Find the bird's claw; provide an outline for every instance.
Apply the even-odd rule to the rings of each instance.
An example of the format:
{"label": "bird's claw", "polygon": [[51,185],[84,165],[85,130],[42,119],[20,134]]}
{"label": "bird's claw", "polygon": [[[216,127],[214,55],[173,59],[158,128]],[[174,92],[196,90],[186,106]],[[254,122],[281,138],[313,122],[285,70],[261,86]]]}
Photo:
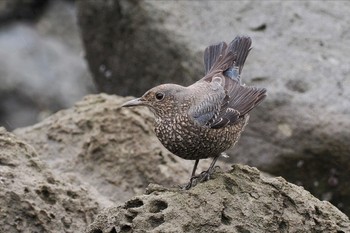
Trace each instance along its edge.
{"label": "bird's claw", "polygon": [[199,183],[200,182],[204,182],[209,180],[211,175],[213,172],[213,170],[206,170],[208,171],[204,171],[200,174],[199,178],[200,177]]}
{"label": "bird's claw", "polygon": [[197,179],[200,178],[200,175],[196,175],[198,176],[193,176],[191,177],[189,182],[183,187],[184,190],[188,190],[192,187],[194,187],[197,183]]}
{"label": "bird's claw", "polygon": [[214,169],[211,169],[204,171],[197,175],[191,177],[189,182],[184,186],[182,187],[184,190],[188,190],[193,187],[199,183],[204,182],[209,180],[211,176],[214,171]]}

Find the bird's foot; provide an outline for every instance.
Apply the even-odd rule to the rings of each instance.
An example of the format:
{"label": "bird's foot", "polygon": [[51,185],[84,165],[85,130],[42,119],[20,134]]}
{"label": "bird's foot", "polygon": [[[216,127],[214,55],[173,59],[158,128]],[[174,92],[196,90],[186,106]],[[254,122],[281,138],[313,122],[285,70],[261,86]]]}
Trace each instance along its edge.
{"label": "bird's foot", "polygon": [[204,182],[209,180],[214,171],[214,169],[208,169],[207,171],[203,171],[199,176],[199,182]]}
{"label": "bird's foot", "polygon": [[202,176],[198,175],[193,176],[191,177],[189,182],[184,186],[182,188],[185,190],[189,190],[190,188],[195,186],[195,184],[196,186],[198,182],[197,180]]}
{"label": "bird's foot", "polygon": [[198,175],[192,176],[190,180],[186,185],[182,187],[182,189],[187,190],[195,186],[199,183],[204,182],[209,180],[214,171],[214,169],[209,169],[205,171],[204,171]]}

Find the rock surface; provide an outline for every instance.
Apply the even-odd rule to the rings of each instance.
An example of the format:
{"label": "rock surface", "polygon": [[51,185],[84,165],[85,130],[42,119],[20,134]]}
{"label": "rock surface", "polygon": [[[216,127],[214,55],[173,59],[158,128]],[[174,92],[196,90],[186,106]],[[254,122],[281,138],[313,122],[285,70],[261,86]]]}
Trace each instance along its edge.
{"label": "rock surface", "polygon": [[234,162],[239,162],[256,166],[260,169],[286,178],[292,182],[300,184],[322,199],[330,201],[349,214],[350,210],[350,180],[350,153],[349,140],[350,115],[349,106],[350,95],[349,62],[350,44],[348,27],[350,19],[347,15],[350,10],[350,2],[320,2],[232,1],[217,2],[183,1],[116,1],[101,2],[80,0],[78,6],[80,23],[89,66],[100,89],[112,93],[140,95],[149,88],[157,84],[169,82],[186,85],[200,78],[203,74],[202,56],[204,48],[210,44],[220,41],[230,41],[238,34],[247,34],[253,38],[253,49],[248,59],[243,72],[243,79],[247,84],[267,87],[269,96],[253,113],[245,133],[233,151],[229,151]]}
{"label": "rock surface", "polygon": [[204,74],[200,61],[202,60],[199,54],[193,54],[188,44],[176,40],[173,36],[176,36],[172,30],[165,30],[163,25],[165,17],[164,13],[169,12],[161,12],[153,6],[157,2],[147,1],[111,1],[107,2],[97,1],[83,1],[78,1],[78,18],[82,33],[82,37],[85,47],[87,61],[98,89],[103,92],[121,95],[141,95],[148,89],[156,84],[160,84],[166,82],[185,83],[189,84],[200,74]]}
{"label": "rock surface", "polygon": [[[102,206],[109,206],[112,202],[121,203],[137,194],[141,194],[150,182],[168,186],[176,186],[187,182],[193,165],[193,161],[187,161],[172,155],[163,147],[154,134],[153,129],[153,116],[147,108],[128,109],[119,107],[129,99],[102,94],[87,96],[70,109],[60,111],[42,122],[30,127],[15,130],[14,132],[24,140],[35,147],[42,160],[46,162],[54,174],[66,174],[75,185],[86,184],[94,188],[95,192],[101,197]],[[206,169],[209,165],[210,159],[200,163],[200,169]],[[228,165],[218,163],[223,168]]]}
{"label": "rock surface", "polygon": [[213,180],[201,184],[188,191],[184,191],[176,189],[170,189],[155,185],[151,185],[145,195],[137,196],[125,202],[124,205],[108,208],[98,215],[94,223],[87,228],[86,233],[134,232],[231,232],[326,232],[350,232],[350,222],[348,217],[326,201],[321,202],[301,187],[288,183],[282,178],[268,178],[261,175],[258,170],[247,166],[235,165],[230,173],[216,173]]}
{"label": "rock surface", "polygon": [[95,197],[82,185],[78,186],[73,185],[69,180],[57,174],[53,174],[50,169],[41,160],[34,148],[25,142],[19,139],[11,133],[7,132],[4,128],[0,128],[0,228],[0,232],[8,233],[23,232],[77,232],[85,228],[86,225],[91,223],[97,213],[100,209]]}

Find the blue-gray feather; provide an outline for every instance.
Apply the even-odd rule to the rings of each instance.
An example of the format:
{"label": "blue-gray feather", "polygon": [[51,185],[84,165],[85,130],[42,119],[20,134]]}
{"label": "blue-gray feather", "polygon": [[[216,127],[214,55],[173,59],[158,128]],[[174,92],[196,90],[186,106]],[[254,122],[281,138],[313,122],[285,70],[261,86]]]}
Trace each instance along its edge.
{"label": "blue-gray feather", "polygon": [[[224,42],[209,46],[205,51],[204,56],[205,71],[206,73],[205,77],[193,85],[194,89],[196,85],[202,89],[203,96],[215,96],[215,99],[204,99],[199,95],[196,100],[196,109],[189,112],[192,116],[199,124],[214,128],[220,128],[225,126],[234,124],[238,119],[246,114],[265,98],[266,94],[266,90],[262,88],[254,88],[241,85],[240,76],[246,59],[251,49],[251,38],[242,36],[244,37],[237,37],[228,45]],[[223,88],[212,88],[219,84]],[[203,82],[207,83],[208,88],[204,88]]]}

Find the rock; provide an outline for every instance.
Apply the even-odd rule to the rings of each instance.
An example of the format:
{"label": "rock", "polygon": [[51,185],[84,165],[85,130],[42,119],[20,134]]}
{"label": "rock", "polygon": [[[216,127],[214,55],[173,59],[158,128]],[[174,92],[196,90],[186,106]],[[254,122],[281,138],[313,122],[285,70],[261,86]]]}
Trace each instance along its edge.
{"label": "rock", "polygon": [[[66,1],[50,1],[41,16],[34,22],[13,22],[12,24],[2,25],[0,33],[0,80],[1,84],[0,89],[0,125],[5,127],[9,130],[19,127],[30,125],[59,110],[71,106],[85,95],[93,91],[92,81],[82,56],[82,47],[76,22],[74,3]],[[13,3],[18,2],[26,3],[43,2],[41,1],[4,1]],[[4,4],[2,0],[0,4]],[[28,11],[32,11],[30,7]]]}
{"label": "rock", "polygon": [[0,128],[0,232],[14,233],[17,232],[77,232],[82,229],[88,224],[92,223],[93,218],[101,208],[96,200],[98,199],[89,192],[84,185],[76,186],[58,174],[53,174],[47,166],[41,160],[34,148],[11,133],[7,132],[4,128]]}
{"label": "rock", "polygon": [[24,19],[30,20],[35,19],[40,16],[42,12],[47,4],[48,0],[1,0],[0,5],[0,24],[8,23],[9,22],[13,20]]}
{"label": "rock", "polygon": [[174,41],[172,30],[167,31],[171,34],[165,33],[162,23],[166,16],[154,7],[155,2],[137,1],[113,1],[108,2],[96,1],[78,1],[78,18],[81,30],[88,63],[98,89],[102,92],[121,95],[141,95],[148,89],[156,84],[167,82],[174,82],[190,84],[198,74],[204,74],[201,62],[201,57],[189,50],[188,45]]}
{"label": "rock", "polygon": [[[150,182],[168,186],[177,186],[188,182],[191,170],[194,162],[184,160],[170,154],[160,143],[153,132],[153,116],[147,108],[128,109],[119,107],[129,99],[104,94],[88,96],[76,104],[73,108],[61,111],[33,126],[15,130],[15,134],[35,147],[42,160],[46,162],[54,174],[66,174],[75,185],[85,184],[94,188],[94,192],[104,200],[99,202],[108,207],[112,202],[121,203],[137,194],[141,194]],[[209,168],[210,159],[200,163],[200,170]],[[221,167],[225,168],[225,164],[221,163]]]}
{"label": "rock", "polygon": [[[147,108],[126,109],[120,107],[128,98],[100,94],[87,96],[72,108],[60,111],[36,125],[14,131],[17,137],[3,130],[0,139],[1,152],[0,156],[0,206],[7,207],[1,209],[0,230],[6,232],[28,231],[49,232],[80,232],[94,220],[85,232],[124,232],[132,230],[136,232],[172,232],[176,231],[195,232],[237,232],[247,231],[256,232],[260,230],[297,232],[303,230],[315,229],[320,232],[347,232],[350,227],[349,219],[335,207],[325,201],[319,201],[301,187],[290,184],[281,178],[266,178],[255,169],[237,164],[230,173],[216,172],[211,180],[200,184],[188,191],[181,190],[176,184],[187,181],[192,162],[188,163],[178,157],[172,156],[162,147],[152,131],[153,117]],[[149,186],[147,194],[139,196],[150,182],[158,184]],[[108,208],[96,216],[97,211],[104,207]]]}
{"label": "rock", "polygon": [[232,171],[225,173],[215,173],[214,178],[208,182],[202,183],[188,191],[166,188],[156,185],[150,185],[146,194],[131,198],[122,205],[108,208],[99,214],[94,222],[87,228],[86,233],[105,232],[248,232],[350,232],[350,222],[348,217],[327,201],[320,201],[301,187],[287,182],[282,177],[272,178],[263,177],[257,169],[241,165],[234,165]]}
{"label": "rock", "polygon": [[89,65],[99,89],[108,92],[138,96],[156,84],[170,82],[185,85],[198,79],[203,75],[202,55],[205,47],[213,43],[232,40],[237,34],[247,34],[253,38],[253,49],[248,59],[243,72],[243,79],[246,84],[267,87],[269,96],[260,106],[253,111],[250,122],[240,141],[233,150],[229,151],[232,161],[249,164],[276,175],[282,175],[289,181],[300,184],[322,199],[328,200],[350,215],[349,156],[350,152],[349,141],[350,114],[348,103],[350,99],[349,58],[350,49],[348,29],[350,5],[339,2],[301,2],[297,4],[290,2],[277,3],[270,1],[218,2],[212,1],[203,2],[187,1],[176,2],[168,1],[117,1],[101,2],[80,0],[78,6],[78,15]]}

